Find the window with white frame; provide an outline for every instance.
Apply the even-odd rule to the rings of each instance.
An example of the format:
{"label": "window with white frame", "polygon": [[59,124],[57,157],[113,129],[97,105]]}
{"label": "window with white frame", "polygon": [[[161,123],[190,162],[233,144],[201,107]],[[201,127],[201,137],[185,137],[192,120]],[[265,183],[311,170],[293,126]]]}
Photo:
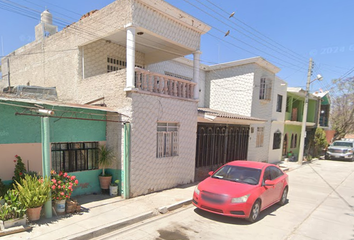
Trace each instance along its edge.
{"label": "window with white frame", "polygon": [[257,134],[256,143],[256,147],[263,147],[264,137],[264,127],[257,127]]}
{"label": "window with white frame", "polygon": [[266,78],[261,78],[260,83],[260,88],[259,99],[262,100],[270,100],[271,98],[271,80],[270,80]]}
{"label": "window with white frame", "polygon": [[156,157],[159,158],[174,156],[178,156],[179,152],[179,148],[178,129],[178,123],[157,122],[157,146]]}
{"label": "window with white frame", "polygon": [[[114,71],[120,70],[126,68],[127,64],[126,61],[111,57],[107,57],[107,73]],[[135,65],[135,67],[144,68],[142,65]]]}

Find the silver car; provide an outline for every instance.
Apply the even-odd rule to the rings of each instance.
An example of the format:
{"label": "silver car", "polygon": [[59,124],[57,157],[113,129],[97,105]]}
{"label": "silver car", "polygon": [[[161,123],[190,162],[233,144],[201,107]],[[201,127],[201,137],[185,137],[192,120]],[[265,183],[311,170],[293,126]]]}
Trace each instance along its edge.
{"label": "silver car", "polygon": [[354,149],[354,142],[348,141],[334,141],[328,148],[326,154],[326,159],[342,159],[347,160],[354,161],[354,157],[353,153]]}

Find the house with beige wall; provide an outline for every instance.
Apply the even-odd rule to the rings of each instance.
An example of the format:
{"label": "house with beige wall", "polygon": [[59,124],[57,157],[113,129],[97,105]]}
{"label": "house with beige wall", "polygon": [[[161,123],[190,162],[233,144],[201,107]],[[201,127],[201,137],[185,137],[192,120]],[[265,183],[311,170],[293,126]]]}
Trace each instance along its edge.
{"label": "house with beige wall", "polygon": [[[200,37],[210,29],[206,24],[161,0],[118,0],[101,9],[93,12],[58,32],[53,31],[50,12],[46,11],[42,13],[41,28],[37,27],[36,40],[18,49],[2,59],[3,72],[11,71],[11,80],[4,76],[3,81],[11,86],[24,85],[50,87],[56,87],[59,101],[83,104],[103,104],[126,116],[130,124],[130,148],[124,151],[120,141],[110,145],[118,155],[118,163],[124,176],[122,183],[128,191],[122,194],[126,197],[132,197],[192,182],[194,179],[198,97],[199,73]],[[147,70],[147,66],[190,54],[194,54],[192,80],[186,80],[170,74],[162,74]],[[123,133],[107,132],[108,138],[122,138]],[[121,161],[128,153],[129,161]],[[39,28],[46,31],[37,33]]]}
{"label": "house with beige wall", "polygon": [[[85,15],[79,20],[58,32],[52,22],[52,15],[47,11],[42,12],[42,21],[35,27],[36,40],[16,50],[2,59],[3,72],[11,71],[11,75],[4,74],[2,81],[7,87],[8,92],[17,85],[56,87],[59,101],[63,102],[88,105],[99,104],[113,109],[121,114],[129,124],[129,129],[117,128],[106,133],[107,143],[115,152],[117,156],[116,164],[121,171],[123,197],[132,197],[172,187],[194,181],[199,173],[196,168],[200,168],[201,172],[232,160],[245,159],[256,161],[270,161],[269,141],[274,131],[282,128],[272,128],[272,120],[276,89],[275,75],[280,69],[262,58],[258,57],[210,66],[200,64],[200,43],[201,35],[209,31],[210,27],[206,24],[161,0],[119,0],[101,9]],[[212,145],[208,145],[211,136],[221,136],[212,140]],[[193,55],[191,60],[180,57]]]}

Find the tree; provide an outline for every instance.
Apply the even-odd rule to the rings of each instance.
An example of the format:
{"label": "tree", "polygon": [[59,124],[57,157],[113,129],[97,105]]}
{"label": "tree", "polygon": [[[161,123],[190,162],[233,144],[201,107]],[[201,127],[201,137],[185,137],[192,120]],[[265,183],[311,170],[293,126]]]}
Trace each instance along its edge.
{"label": "tree", "polygon": [[327,143],[326,135],[325,131],[321,128],[317,128],[315,133],[314,140],[313,139],[314,143],[313,155],[316,157],[318,157],[321,153],[322,150],[328,146],[328,141]]}
{"label": "tree", "polygon": [[354,132],[354,76],[346,79],[339,79],[333,80],[333,83],[336,84],[337,91],[333,91],[334,95],[332,96],[331,111],[330,122],[331,120],[332,129],[336,131],[334,138],[339,139],[343,138],[346,134]]}

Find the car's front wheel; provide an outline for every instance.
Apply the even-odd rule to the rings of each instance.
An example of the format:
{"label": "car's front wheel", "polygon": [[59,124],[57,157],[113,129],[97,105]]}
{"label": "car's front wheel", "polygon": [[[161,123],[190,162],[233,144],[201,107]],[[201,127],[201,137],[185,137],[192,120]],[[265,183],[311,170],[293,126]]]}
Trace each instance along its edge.
{"label": "car's front wheel", "polygon": [[252,207],[249,217],[246,219],[250,222],[252,222],[252,223],[257,221],[261,208],[261,205],[260,200],[256,200]]}
{"label": "car's front wheel", "polygon": [[288,187],[285,187],[282,194],[280,201],[277,203],[282,206],[285,205],[286,201],[287,201]]}

